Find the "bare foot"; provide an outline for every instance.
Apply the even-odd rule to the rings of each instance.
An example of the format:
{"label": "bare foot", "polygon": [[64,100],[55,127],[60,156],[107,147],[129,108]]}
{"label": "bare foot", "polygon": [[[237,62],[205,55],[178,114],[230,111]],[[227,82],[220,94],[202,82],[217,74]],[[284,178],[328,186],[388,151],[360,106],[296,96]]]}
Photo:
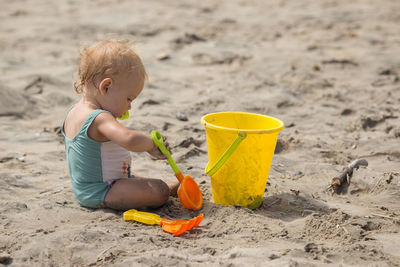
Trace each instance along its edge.
{"label": "bare foot", "polygon": [[170,190],[170,196],[177,197],[177,191],[178,189],[180,184],[179,181],[175,180],[173,181],[166,181],[166,183],[168,186]]}

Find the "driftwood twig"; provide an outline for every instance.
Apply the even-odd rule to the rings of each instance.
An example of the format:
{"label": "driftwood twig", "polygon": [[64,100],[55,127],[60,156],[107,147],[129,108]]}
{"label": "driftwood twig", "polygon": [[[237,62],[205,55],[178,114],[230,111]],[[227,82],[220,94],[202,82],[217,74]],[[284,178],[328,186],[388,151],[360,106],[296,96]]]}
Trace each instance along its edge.
{"label": "driftwood twig", "polygon": [[300,191],[299,190],[291,189],[289,190],[297,196],[299,195]]}
{"label": "driftwood twig", "polygon": [[361,166],[368,166],[368,164],[367,160],[363,159],[356,159],[348,165],[348,167],[344,169],[340,175],[332,179],[330,187],[332,190],[338,194],[342,192],[343,189],[348,187],[350,184],[350,180],[352,176],[353,172],[354,169],[358,169]]}
{"label": "driftwood twig", "polygon": [[372,217],[373,216],[389,219],[392,220],[396,222],[400,223],[400,218],[398,217],[393,217],[381,214],[371,213]]}

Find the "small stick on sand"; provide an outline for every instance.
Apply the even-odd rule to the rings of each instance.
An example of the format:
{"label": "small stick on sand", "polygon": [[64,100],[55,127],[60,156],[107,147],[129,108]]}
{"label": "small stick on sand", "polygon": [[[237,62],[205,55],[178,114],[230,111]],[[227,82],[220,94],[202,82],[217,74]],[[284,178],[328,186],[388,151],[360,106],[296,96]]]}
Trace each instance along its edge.
{"label": "small stick on sand", "polygon": [[354,169],[358,169],[361,166],[368,166],[368,162],[364,159],[356,159],[348,165],[348,167],[343,170],[341,174],[337,177],[334,177],[331,182],[331,184],[329,188],[332,188],[334,192],[338,193],[337,194],[341,193],[343,189],[348,187],[350,184],[350,180],[352,176],[353,172]]}
{"label": "small stick on sand", "polygon": [[297,196],[299,195],[300,191],[299,190],[291,189],[289,190]]}
{"label": "small stick on sand", "polygon": [[373,188],[368,191],[370,193],[374,191],[375,189],[380,183],[383,179],[384,178],[386,177],[384,176],[382,176],[376,183],[373,187]]}
{"label": "small stick on sand", "polygon": [[392,217],[385,215],[381,214],[371,213],[372,217],[373,216],[389,219],[397,222],[400,222],[400,218],[398,217]]}

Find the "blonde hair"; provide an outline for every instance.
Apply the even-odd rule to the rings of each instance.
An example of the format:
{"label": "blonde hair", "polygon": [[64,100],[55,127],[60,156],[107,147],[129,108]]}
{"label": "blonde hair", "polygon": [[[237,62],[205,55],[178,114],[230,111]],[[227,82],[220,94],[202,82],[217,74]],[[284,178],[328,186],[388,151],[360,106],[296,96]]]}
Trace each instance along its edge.
{"label": "blonde hair", "polygon": [[136,76],[143,84],[147,77],[146,71],[140,58],[126,41],[112,39],[103,41],[88,47],[83,47],[80,52],[81,58],[78,73],[78,79],[74,82],[75,91],[79,94],[83,92],[85,87],[88,83],[92,83],[96,87],[97,87],[96,83],[100,82],[103,78],[112,78],[123,73],[134,72]]}

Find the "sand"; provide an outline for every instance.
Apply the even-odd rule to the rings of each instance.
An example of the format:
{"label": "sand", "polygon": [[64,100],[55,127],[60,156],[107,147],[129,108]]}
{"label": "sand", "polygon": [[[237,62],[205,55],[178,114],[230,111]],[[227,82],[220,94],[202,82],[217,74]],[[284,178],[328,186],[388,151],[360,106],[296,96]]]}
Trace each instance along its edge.
{"label": "sand", "polygon": [[[400,25],[400,5],[398,1],[346,0],[324,1],[217,1],[205,0],[198,3],[181,1],[2,1],[0,39],[0,263],[18,266],[95,266],[99,265],[140,266],[400,266],[400,149]],[[80,207],[73,197],[66,165],[63,139],[58,132],[68,109],[78,98],[72,87],[77,68],[79,46],[112,37],[135,40],[150,77],[143,92],[133,105],[133,118],[123,122],[128,127],[145,132],[156,129],[168,137],[176,160],[183,172],[195,178],[204,194],[204,219],[200,226],[177,238],[163,231],[160,227],[122,221],[122,213],[106,209],[94,210]],[[205,132],[199,120],[204,114],[219,111],[242,111],[264,114],[282,119],[286,126],[280,134],[262,205],[256,211],[232,206],[226,207],[212,203],[210,178],[202,172],[208,160]],[[166,162],[155,161],[143,153],[133,153],[133,170],[144,176],[175,180]],[[370,165],[355,171],[347,193],[338,195],[326,190],[332,178],[357,157],[366,159]],[[166,205],[153,211],[167,218],[188,219],[200,213],[185,210],[176,198],[171,198]]]}

